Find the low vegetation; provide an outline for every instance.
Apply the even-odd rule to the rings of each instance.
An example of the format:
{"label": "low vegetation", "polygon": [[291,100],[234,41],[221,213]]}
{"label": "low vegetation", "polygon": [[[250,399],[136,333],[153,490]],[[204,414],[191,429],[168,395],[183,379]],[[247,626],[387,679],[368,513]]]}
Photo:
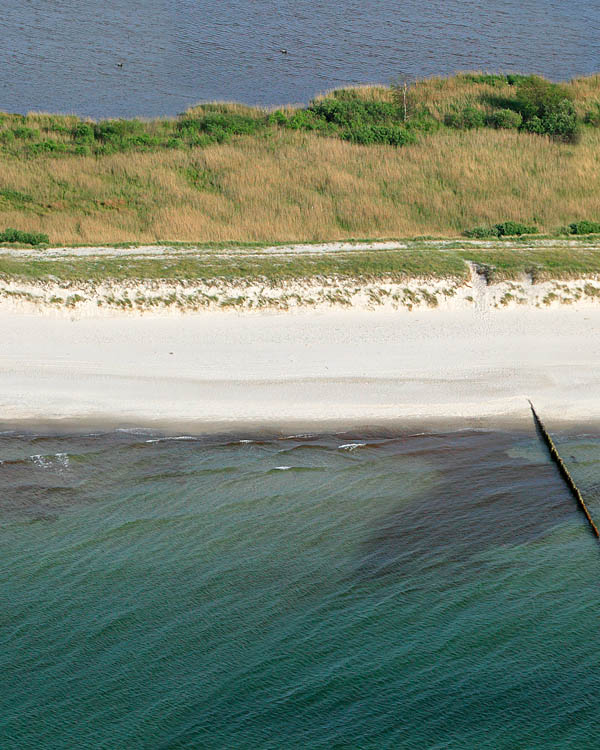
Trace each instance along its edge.
{"label": "low vegetation", "polygon": [[518,236],[536,234],[538,233],[538,229],[534,226],[528,226],[519,222],[507,221],[508,222],[498,223],[491,227],[478,227],[464,232],[465,237],[482,239],[482,238]]}
{"label": "low vegetation", "polygon": [[475,243],[467,248],[462,244],[437,246],[431,242],[415,241],[400,249],[344,250],[333,252],[298,252],[273,249],[266,251],[255,248],[203,249],[183,248],[170,254],[153,256],[112,254],[104,256],[58,256],[0,255],[0,278],[59,283],[117,281],[232,283],[240,282],[273,285],[294,281],[337,280],[341,283],[351,281],[368,283],[379,281],[401,282],[408,279],[421,279],[465,281],[470,276],[469,264],[473,264],[489,283],[516,280],[527,277],[534,281],[600,276],[600,254],[596,246],[582,243],[574,246],[558,241],[550,245],[542,243],[519,246],[519,241],[500,243],[492,247],[483,247]]}
{"label": "low vegetation", "polygon": [[25,116],[0,113],[0,226],[18,227],[20,232],[49,236],[57,244],[171,240],[192,241],[318,241],[364,236],[457,236],[465,232],[491,237],[507,235],[496,227],[514,225],[550,233],[599,220],[596,197],[600,188],[600,75],[558,85],[534,76],[463,74],[448,78],[432,78],[404,87],[367,86],[334,91],[316,98],[306,107],[288,107],[273,111],[225,103],[202,104],[173,119],[85,121],[77,117],[34,113]]}
{"label": "low vegetation", "polygon": [[21,244],[36,246],[49,243],[49,239],[48,235],[41,233],[27,232],[20,230],[8,228],[4,232],[0,232],[0,243]]}

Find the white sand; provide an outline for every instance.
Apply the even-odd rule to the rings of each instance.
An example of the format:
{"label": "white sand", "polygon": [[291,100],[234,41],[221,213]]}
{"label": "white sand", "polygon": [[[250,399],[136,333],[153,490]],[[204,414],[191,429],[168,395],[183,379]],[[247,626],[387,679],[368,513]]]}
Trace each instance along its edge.
{"label": "white sand", "polygon": [[70,428],[78,421],[88,426],[107,427],[151,426],[180,432],[271,428],[283,432],[342,427],[407,426],[415,421],[452,419],[466,426],[507,417],[529,421],[526,398],[531,397],[543,418],[551,420],[597,421],[600,416],[600,304],[590,301],[539,308],[529,305],[498,308],[478,304],[414,310],[298,309],[293,312],[205,312],[180,316],[118,314],[73,318],[66,314],[1,311],[0,382],[0,422],[9,425],[25,422]]}

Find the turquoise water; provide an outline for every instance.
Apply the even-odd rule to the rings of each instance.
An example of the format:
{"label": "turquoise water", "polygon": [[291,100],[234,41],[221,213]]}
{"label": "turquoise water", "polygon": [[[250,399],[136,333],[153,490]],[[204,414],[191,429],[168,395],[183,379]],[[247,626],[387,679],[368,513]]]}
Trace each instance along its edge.
{"label": "turquoise water", "polygon": [[[533,432],[529,433],[477,431],[384,437],[345,435],[255,441],[164,439],[142,433],[63,437],[0,435],[0,748],[594,748],[598,746],[600,549]],[[600,439],[596,436],[560,434],[560,450],[588,497],[592,511],[600,516]]]}

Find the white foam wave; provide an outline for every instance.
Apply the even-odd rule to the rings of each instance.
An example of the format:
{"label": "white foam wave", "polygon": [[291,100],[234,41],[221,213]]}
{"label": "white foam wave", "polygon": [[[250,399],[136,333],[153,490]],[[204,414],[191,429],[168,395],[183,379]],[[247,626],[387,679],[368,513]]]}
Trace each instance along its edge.
{"label": "white foam wave", "polygon": [[188,436],[185,435],[181,436],[172,436],[156,438],[148,439],[144,443],[155,443],[171,441],[194,441],[198,439],[193,436]]}
{"label": "white foam wave", "polygon": [[47,455],[37,454],[30,456],[29,458],[34,464],[40,468],[47,469],[55,468],[57,464],[63,468],[69,468],[69,456],[65,453],[58,453],[51,456]]}
{"label": "white foam wave", "polygon": [[366,446],[366,443],[348,443],[338,446],[339,451],[340,450],[344,450],[351,451],[356,449],[357,448]]}

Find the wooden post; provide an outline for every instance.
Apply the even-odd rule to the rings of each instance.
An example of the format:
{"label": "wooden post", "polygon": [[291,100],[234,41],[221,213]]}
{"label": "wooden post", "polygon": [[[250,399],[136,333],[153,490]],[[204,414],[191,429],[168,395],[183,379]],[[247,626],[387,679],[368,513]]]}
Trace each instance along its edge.
{"label": "wooden post", "polygon": [[551,458],[557,466],[561,475],[577,502],[580,508],[584,513],[591,528],[596,537],[600,539],[600,533],[592,518],[581,494],[559,454],[555,446],[553,441],[536,412],[531,401],[529,402],[536,426],[543,441],[548,448]]}

